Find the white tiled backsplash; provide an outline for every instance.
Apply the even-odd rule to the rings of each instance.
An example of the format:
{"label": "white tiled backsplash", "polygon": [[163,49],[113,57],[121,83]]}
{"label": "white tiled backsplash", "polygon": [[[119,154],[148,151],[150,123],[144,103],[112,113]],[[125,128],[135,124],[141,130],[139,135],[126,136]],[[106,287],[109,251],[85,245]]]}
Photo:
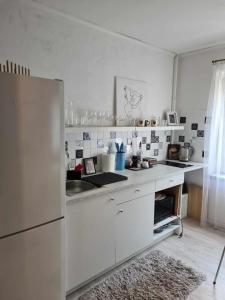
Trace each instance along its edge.
{"label": "white tiled backsplash", "polygon": [[68,151],[71,159],[76,159],[76,165],[83,162],[81,158],[76,158],[76,150],[83,148],[83,158],[98,156],[98,160],[97,169],[100,170],[101,168],[101,155],[105,150],[106,147],[108,147],[109,143],[115,142],[124,143],[124,145],[128,145],[132,144],[134,151],[138,150],[138,147],[141,141],[142,145],[143,156],[150,157],[154,157],[158,160],[163,160],[166,158],[167,150],[167,146],[171,140],[171,131],[159,131],[148,128],[144,130],[125,129],[122,131],[116,128],[112,128],[102,127],[97,128],[88,127],[86,128],[78,128],[66,130],[65,139],[68,143]]}
{"label": "white tiled backsplash", "polygon": [[184,126],[184,131],[183,133],[179,132],[176,132],[174,142],[183,145],[186,143],[190,143],[193,148],[194,148],[194,152],[192,157],[191,160],[198,162],[202,162],[204,157],[204,140],[205,130],[206,112],[204,111],[192,111],[186,112],[188,111],[184,112],[179,112],[180,119],[180,123]]}

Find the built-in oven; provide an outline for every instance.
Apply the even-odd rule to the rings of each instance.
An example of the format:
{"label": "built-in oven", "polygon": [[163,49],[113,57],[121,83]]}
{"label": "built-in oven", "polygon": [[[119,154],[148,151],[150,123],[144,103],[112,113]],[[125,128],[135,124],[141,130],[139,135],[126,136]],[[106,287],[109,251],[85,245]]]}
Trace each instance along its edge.
{"label": "built-in oven", "polygon": [[175,213],[175,196],[171,195],[163,194],[159,194],[157,195],[156,196],[155,205],[154,224],[155,224],[165,219],[174,215]]}

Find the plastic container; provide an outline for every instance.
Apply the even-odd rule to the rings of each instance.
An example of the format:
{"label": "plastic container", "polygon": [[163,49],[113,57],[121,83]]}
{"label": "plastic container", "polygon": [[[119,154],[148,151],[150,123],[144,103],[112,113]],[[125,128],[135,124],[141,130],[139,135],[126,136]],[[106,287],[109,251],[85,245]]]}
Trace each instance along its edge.
{"label": "plastic container", "polygon": [[124,170],[125,168],[125,152],[117,152],[116,155],[116,170]]}
{"label": "plastic container", "polygon": [[102,171],[105,172],[114,172],[115,170],[115,154],[111,153],[112,154],[102,154]]}

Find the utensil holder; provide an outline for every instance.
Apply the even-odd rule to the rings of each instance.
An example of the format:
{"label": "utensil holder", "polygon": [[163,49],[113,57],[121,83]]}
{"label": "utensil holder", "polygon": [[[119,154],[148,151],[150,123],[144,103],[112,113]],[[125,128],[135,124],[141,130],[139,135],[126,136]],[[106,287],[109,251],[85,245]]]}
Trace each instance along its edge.
{"label": "utensil holder", "polygon": [[125,168],[125,152],[117,152],[116,155],[116,170],[124,170]]}

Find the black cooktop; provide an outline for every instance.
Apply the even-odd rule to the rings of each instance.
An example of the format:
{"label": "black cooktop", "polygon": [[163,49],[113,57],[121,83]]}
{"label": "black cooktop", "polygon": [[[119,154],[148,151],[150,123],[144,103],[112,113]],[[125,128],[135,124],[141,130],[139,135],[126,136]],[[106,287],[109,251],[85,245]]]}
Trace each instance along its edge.
{"label": "black cooktop", "polygon": [[82,177],[82,180],[89,182],[93,184],[98,187],[109,184],[125,180],[129,179],[128,178],[128,177],[118,174],[110,172],[106,172],[104,173],[98,174],[85,177]]}
{"label": "black cooktop", "polygon": [[186,164],[179,162],[163,161],[159,161],[158,164],[161,164],[175,167],[182,168],[192,167],[194,165],[189,164]]}

